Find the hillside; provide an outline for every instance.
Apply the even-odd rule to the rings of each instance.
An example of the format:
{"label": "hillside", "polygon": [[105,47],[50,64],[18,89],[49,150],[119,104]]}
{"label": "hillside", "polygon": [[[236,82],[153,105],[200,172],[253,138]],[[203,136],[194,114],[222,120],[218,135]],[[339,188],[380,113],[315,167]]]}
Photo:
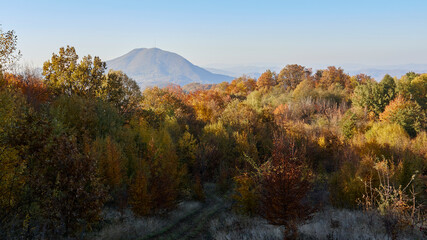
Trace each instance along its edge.
{"label": "hillside", "polygon": [[169,84],[185,85],[190,83],[213,84],[232,80],[233,77],[219,74],[215,74],[193,64],[178,54],[166,51],[156,48],[138,48],[140,49],[135,49],[124,55],[106,62],[108,69],[121,70],[134,79],[142,89],[151,86],[156,86],[163,87]]}

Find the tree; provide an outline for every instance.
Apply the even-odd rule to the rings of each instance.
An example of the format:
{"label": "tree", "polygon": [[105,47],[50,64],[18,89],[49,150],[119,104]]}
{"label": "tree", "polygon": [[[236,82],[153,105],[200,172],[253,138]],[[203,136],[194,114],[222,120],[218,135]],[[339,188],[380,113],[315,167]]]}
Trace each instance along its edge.
{"label": "tree", "polygon": [[413,100],[417,102],[423,109],[427,109],[427,74],[423,74],[421,75],[413,73],[408,73],[403,76],[397,83],[397,92],[404,97],[409,100]]}
{"label": "tree", "polygon": [[[234,79],[231,83],[227,85],[226,90],[227,94],[232,95],[238,96],[245,97],[251,92],[255,90],[257,84],[255,79],[248,77],[244,75],[244,76]],[[216,89],[220,89],[222,87],[217,85]]]}
{"label": "tree", "polygon": [[378,103],[381,104],[383,110],[387,104],[392,100],[393,100],[396,94],[396,85],[395,81],[390,75],[386,74],[383,78],[378,86],[379,86],[379,90],[380,92],[383,96],[379,101]]}
{"label": "tree", "polygon": [[102,83],[106,67],[106,63],[101,61],[99,57],[95,57],[93,58],[89,55],[85,57],[78,63],[78,55],[77,55],[74,47],[67,46],[67,49],[60,48],[59,55],[53,53],[51,60],[44,63],[43,68],[43,76],[44,74],[46,84],[58,95],[65,94],[69,96],[74,95],[87,96],[94,97],[98,95],[101,90]]}
{"label": "tree", "polygon": [[[3,32],[1,28],[0,29],[0,74],[5,70],[10,70],[10,69],[14,62],[16,62],[21,56],[21,54],[19,50],[17,50],[17,36],[16,36],[14,31],[12,30],[6,31],[8,32]],[[0,80],[1,80],[1,76],[0,75]]]}
{"label": "tree", "polygon": [[417,133],[421,131],[426,129],[427,123],[425,112],[417,103],[410,100],[406,100],[401,96],[399,95],[385,108],[384,112],[380,114],[380,120],[391,123],[396,123],[402,126],[411,137],[415,137]]}
{"label": "tree", "polygon": [[101,98],[108,102],[111,102],[119,111],[122,115],[126,115],[128,116],[135,112],[140,103],[142,95],[139,87],[137,83],[132,79],[127,76],[127,75],[120,71],[116,71],[110,70],[102,83]]}
{"label": "tree", "polygon": [[303,152],[298,152],[294,141],[283,133],[276,133],[274,140],[274,146],[272,159],[261,166],[261,191],[260,195],[261,201],[261,214],[271,223],[277,225],[284,225],[286,228],[286,235],[290,238],[297,238],[297,223],[302,222],[310,217],[314,210],[307,204],[303,202],[306,197],[308,192],[311,188],[312,173],[304,166]]}
{"label": "tree", "polygon": [[296,88],[301,82],[307,79],[307,80],[311,80],[311,78],[312,70],[303,66],[295,64],[291,64],[293,65],[286,65],[280,72],[278,76],[278,81],[277,79],[278,84],[282,86],[287,89],[292,90]]}
{"label": "tree", "polygon": [[354,76],[354,78],[358,84],[367,84],[367,83],[375,81],[372,77],[362,73],[363,74],[358,74]]}
{"label": "tree", "polygon": [[230,100],[230,97],[217,91],[213,90],[209,90],[207,91],[200,91],[190,94],[188,98],[188,102],[190,106],[194,109],[196,118],[199,120],[206,122],[215,122],[221,114],[227,104]]}
{"label": "tree", "polygon": [[4,220],[7,220],[10,215],[19,205],[22,196],[22,192],[25,185],[25,174],[26,160],[23,156],[24,148],[21,144],[17,144],[14,140],[23,137],[21,131],[25,124],[25,120],[27,108],[24,98],[18,91],[18,93],[6,90],[0,90],[0,225],[4,224]]}
{"label": "tree", "polygon": [[385,108],[391,100],[393,100],[396,94],[396,85],[393,78],[388,75],[386,75],[380,83],[372,82],[368,82],[368,84],[363,84],[356,87],[351,98],[354,106],[364,108],[371,112],[374,112],[377,117]]}
{"label": "tree", "polygon": [[99,214],[106,198],[105,189],[101,183],[97,173],[97,162],[87,154],[85,154],[78,150],[75,140],[64,135],[53,138],[51,143],[45,146],[45,158],[39,160],[36,173],[37,179],[33,179],[34,183],[32,183],[38,197],[43,216],[48,220],[48,228],[54,232],[61,232],[67,235],[73,234],[76,230],[88,227],[89,224],[99,220]]}
{"label": "tree", "polygon": [[183,176],[186,174],[185,169],[180,166],[178,157],[176,154],[174,145],[170,136],[166,129],[162,128],[157,130],[153,129],[148,129],[144,127],[140,129],[141,135],[145,135],[144,140],[146,147],[144,158],[139,161],[138,169],[137,173],[130,186],[130,202],[136,214],[141,215],[146,215],[155,213],[161,210],[169,210],[176,206],[179,193],[179,189]]}
{"label": "tree", "polygon": [[292,97],[295,99],[300,100],[306,98],[315,96],[314,95],[314,83],[311,81],[313,80],[305,79],[300,83],[298,84],[292,94]]}
{"label": "tree", "polygon": [[341,68],[337,68],[333,66],[329,66],[329,67],[321,72],[321,76],[319,80],[315,82],[317,87],[318,86],[324,89],[327,89],[332,86],[336,84],[340,84],[342,87],[349,88],[351,85],[350,80],[350,76],[347,74],[343,72],[345,71]]}
{"label": "tree", "polygon": [[271,71],[272,70],[268,70],[262,74],[261,75],[258,79],[256,85],[257,83],[257,89],[263,89],[267,90],[276,85],[277,83],[277,75],[276,73]]}
{"label": "tree", "polygon": [[124,174],[124,157],[121,149],[119,145],[109,136],[104,139],[98,139],[93,143],[92,150],[93,157],[97,160],[99,170],[101,179],[105,185],[109,186],[110,191],[113,195],[117,191],[124,180],[123,176]]}
{"label": "tree", "polygon": [[98,137],[105,137],[108,135],[113,135],[120,131],[123,124],[123,119],[118,113],[117,109],[112,106],[108,103],[98,100],[89,99],[84,97],[76,96],[61,96],[51,103],[50,111],[51,117],[55,120],[58,125],[61,125],[61,131],[76,136],[79,144],[83,144],[87,140],[94,140]]}
{"label": "tree", "polygon": [[4,78],[4,82],[8,88],[18,89],[26,98],[28,103],[29,103],[34,107],[38,107],[49,99],[49,94],[48,90],[42,80],[38,75],[34,69],[26,68],[23,73],[18,75],[10,73],[4,73],[3,78]]}

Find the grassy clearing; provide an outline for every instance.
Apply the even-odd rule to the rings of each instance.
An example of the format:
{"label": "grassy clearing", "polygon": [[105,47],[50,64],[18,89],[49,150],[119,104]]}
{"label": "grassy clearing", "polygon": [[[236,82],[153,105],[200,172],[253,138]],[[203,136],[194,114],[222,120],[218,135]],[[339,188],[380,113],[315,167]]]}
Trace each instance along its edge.
{"label": "grassy clearing", "polygon": [[209,234],[213,239],[222,240],[240,240],[263,239],[268,240],[283,239],[282,231],[280,227],[275,226],[268,224],[266,220],[256,217],[249,217],[235,214],[231,212],[223,212],[210,221],[209,228]]}
{"label": "grassy clearing", "polygon": [[[317,239],[321,240],[340,239],[370,239],[374,240],[387,239],[391,239],[391,236],[388,234],[384,224],[384,218],[375,212],[352,211],[350,210],[329,208],[317,213],[309,222],[299,227],[300,235],[301,239]],[[398,239],[406,240],[415,239],[425,239],[422,233],[416,229],[406,228],[398,230]]]}
{"label": "grassy clearing", "polygon": [[166,216],[144,217],[135,217],[130,210],[126,211],[122,217],[118,211],[111,209],[106,209],[103,214],[105,226],[100,232],[88,237],[91,239],[105,240],[122,239],[142,239],[151,235],[156,232],[162,231],[169,226],[172,226],[186,218],[201,209],[202,204],[199,202],[187,201],[178,205],[178,208]]}
{"label": "grassy clearing", "polygon": [[[106,209],[103,214],[104,219],[103,228],[99,232],[91,234],[86,238],[103,240],[116,239],[194,239],[209,240],[213,239],[222,240],[240,240],[263,239],[268,240],[283,239],[283,228],[269,224],[266,220],[259,217],[250,217],[237,214],[231,211],[231,202],[219,197],[210,189],[207,201],[203,203],[191,201],[182,202],[176,210],[165,216],[143,217],[135,217],[129,209],[122,215],[117,211],[110,209]],[[391,239],[384,224],[385,218],[374,212],[353,211],[342,209],[326,208],[314,215],[312,219],[299,227],[299,235],[301,240],[311,240],[318,239],[322,240],[349,239]],[[412,228],[398,229],[397,239],[407,240],[418,239],[426,239],[422,232]]]}

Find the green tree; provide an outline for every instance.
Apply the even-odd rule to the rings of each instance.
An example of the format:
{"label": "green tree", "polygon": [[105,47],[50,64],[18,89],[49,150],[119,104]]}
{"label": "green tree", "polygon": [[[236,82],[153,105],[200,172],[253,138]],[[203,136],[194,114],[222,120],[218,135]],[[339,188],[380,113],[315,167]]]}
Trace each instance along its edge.
{"label": "green tree", "polygon": [[70,134],[72,134],[77,137],[79,143],[83,143],[85,138],[92,140],[96,139],[96,137],[104,137],[108,135],[114,136],[121,128],[123,124],[123,120],[116,109],[108,103],[103,102],[98,100],[94,100],[78,96],[61,96],[52,103],[50,110],[51,117],[56,120],[56,124],[60,125],[60,131]]}
{"label": "green tree", "polygon": [[67,46],[67,48],[60,48],[58,55],[54,53],[50,61],[46,61],[43,66],[43,73],[47,86],[53,90],[56,95],[65,94],[69,96],[74,95],[87,96],[94,97],[98,95],[101,90],[106,64],[98,57],[93,58],[89,55],[85,57],[78,63],[79,58],[74,47]]}
{"label": "green tree", "polygon": [[373,82],[369,82],[366,84],[362,84],[356,87],[351,98],[354,106],[359,107],[365,108],[369,111],[374,112],[378,116],[385,108],[391,100],[393,100],[396,94],[396,85],[394,79],[389,75],[385,75],[383,79],[380,83]]}
{"label": "green tree", "polygon": [[126,115],[128,117],[134,112],[136,111],[140,103],[142,95],[139,87],[137,83],[132,79],[127,76],[127,75],[120,71],[116,71],[110,70],[102,83],[102,89],[100,94],[102,99],[113,104],[119,111],[122,115]]}
{"label": "green tree", "polygon": [[402,78],[397,81],[397,92],[404,97],[409,100],[413,100],[417,102],[423,109],[427,109],[427,74],[423,74],[421,75],[413,73],[407,73],[406,75],[402,76]]}

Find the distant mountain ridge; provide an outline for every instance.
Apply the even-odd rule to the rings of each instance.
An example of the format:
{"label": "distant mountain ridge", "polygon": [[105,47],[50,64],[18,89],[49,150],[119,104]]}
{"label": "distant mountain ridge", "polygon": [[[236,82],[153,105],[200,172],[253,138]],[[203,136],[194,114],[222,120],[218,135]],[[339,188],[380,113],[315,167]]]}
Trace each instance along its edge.
{"label": "distant mountain ridge", "polygon": [[[416,73],[427,73],[427,64],[411,64],[389,65],[378,65],[346,64],[318,64],[310,65],[302,64],[302,65],[312,69],[314,74],[317,70],[325,69],[329,66],[334,66],[343,68],[345,72],[351,75],[356,75],[360,73],[363,73],[372,77],[377,81],[381,81],[386,74],[399,78],[407,73],[412,71]],[[282,68],[286,66],[287,64],[276,66],[273,63],[270,67],[250,66],[225,66],[227,65],[219,66],[205,66],[205,70],[206,69],[214,73],[224,74],[235,77],[246,75],[250,77],[257,78],[264,72],[269,69],[278,73],[280,72]]]}
{"label": "distant mountain ridge", "polygon": [[226,81],[231,81],[233,77],[221,74],[216,74],[193,64],[183,57],[175,53],[162,50],[158,48],[137,48],[124,55],[106,62],[108,69],[121,70],[136,81],[142,89],[152,86],[156,86],[163,87],[169,84],[176,84],[182,86],[191,83],[214,84]]}

